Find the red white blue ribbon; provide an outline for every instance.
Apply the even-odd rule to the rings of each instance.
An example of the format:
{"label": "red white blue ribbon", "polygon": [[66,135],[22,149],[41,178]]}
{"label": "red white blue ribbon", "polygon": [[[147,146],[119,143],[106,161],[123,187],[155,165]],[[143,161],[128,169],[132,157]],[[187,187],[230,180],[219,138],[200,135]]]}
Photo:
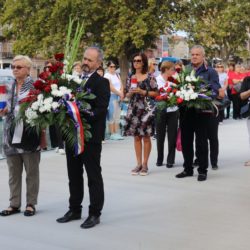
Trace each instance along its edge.
{"label": "red white blue ribbon", "polygon": [[80,154],[83,153],[84,149],[84,131],[81,119],[79,110],[77,104],[76,106],[76,102],[69,101],[65,101],[66,106],[69,114],[75,124],[76,139],[77,139],[74,145],[75,156]]}

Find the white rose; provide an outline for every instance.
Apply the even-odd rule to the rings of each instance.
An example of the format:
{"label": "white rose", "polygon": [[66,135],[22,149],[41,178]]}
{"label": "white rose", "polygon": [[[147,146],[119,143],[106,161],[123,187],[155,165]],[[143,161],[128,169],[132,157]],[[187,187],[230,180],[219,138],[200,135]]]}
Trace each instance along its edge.
{"label": "white rose", "polygon": [[81,84],[82,83],[82,79],[81,79],[78,77],[74,77],[73,80],[75,82],[78,84]]}
{"label": "white rose", "polygon": [[181,93],[180,91],[177,91],[175,95],[178,97],[182,94]]}
{"label": "white rose", "polygon": [[184,100],[189,101],[190,100],[190,96],[187,92],[184,96]]}
{"label": "white rose", "polygon": [[51,87],[52,91],[55,90],[57,90],[58,89],[58,85],[56,84],[52,84]]}
{"label": "white rose", "polygon": [[188,82],[191,82],[192,81],[190,76],[186,76],[185,80]]}
{"label": "white rose", "polygon": [[199,96],[198,95],[197,93],[193,93],[190,95],[190,99],[194,100],[195,99]]}
{"label": "white rose", "polygon": [[46,110],[44,106],[43,106],[39,108],[39,112],[42,113],[44,113]]}
{"label": "white rose", "polygon": [[57,102],[52,102],[51,106],[53,110],[57,109],[59,107],[59,103]]}
{"label": "white rose", "polygon": [[45,104],[43,105],[47,104],[51,104],[53,102],[53,98],[51,97],[47,97],[49,98],[44,99],[43,103]]}
{"label": "white rose", "polygon": [[39,106],[39,104],[36,100],[36,102],[32,103],[31,108],[33,110],[38,110]]}

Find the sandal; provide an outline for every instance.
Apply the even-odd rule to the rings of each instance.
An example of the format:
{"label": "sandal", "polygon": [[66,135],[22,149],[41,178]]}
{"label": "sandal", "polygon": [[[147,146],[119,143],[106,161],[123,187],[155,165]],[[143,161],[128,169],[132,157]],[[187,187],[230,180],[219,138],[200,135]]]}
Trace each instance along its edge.
{"label": "sandal", "polygon": [[20,209],[15,207],[11,207],[11,205],[9,208],[0,212],[0,215],[3,216],[7,216],[15,214],[20,213]]}
{"label": "sandal", "polygon": [[[24,216],[31,216],[35,215],[36,211],[35,207],[33,205],[29,204],[27,204],[25,212],[24,210]],[[26,209],[28,208],[29,207],[33,209],[33,210]]]}

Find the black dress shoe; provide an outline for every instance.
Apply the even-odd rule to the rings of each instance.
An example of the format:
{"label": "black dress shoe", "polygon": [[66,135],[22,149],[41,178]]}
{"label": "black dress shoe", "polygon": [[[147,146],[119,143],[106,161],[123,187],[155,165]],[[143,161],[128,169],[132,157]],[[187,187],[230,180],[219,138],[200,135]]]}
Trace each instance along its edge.
{"label": "black dress shoe", "polygon": [[215,170],[219,169],[218,168],[218,165],[216,164],[214,165],[212,165],[212,169]]}
{"label": "black dress shoe", "polygon": [[161,162],[156,162],[156,166],[160,167],[161,166],[164,164]]}
{"label": "black dress shoe", "polygon": [[176,178],[182,178],[186,177],[193,176],[193,173],[188,173],[184,171],[176,175]]}
{"label": "black dress shoe", "polygon": [[70,221],[75,220],[81,219],[81,212],[75,212],[70,210],[62,217],[57,219],[56,221],[60,223],[65,223]]}
{"label": "black dress shoe", "polygon": [[199,174],[197,180],[200,181],[205,181],[207,178],[207,174]]}
{"label": "black dress shoe", "polygon": [[88,229],[86,228],[91,228],[100,223],[100,217],[98,216],[91,215],[89,216],[88,217],[80,227],[83,228]]}
{"label": "black dress shoe", "polygon": [[166,167],[168,168],[172,168],[173,166],[173,164],[168,164],[167,162]]}

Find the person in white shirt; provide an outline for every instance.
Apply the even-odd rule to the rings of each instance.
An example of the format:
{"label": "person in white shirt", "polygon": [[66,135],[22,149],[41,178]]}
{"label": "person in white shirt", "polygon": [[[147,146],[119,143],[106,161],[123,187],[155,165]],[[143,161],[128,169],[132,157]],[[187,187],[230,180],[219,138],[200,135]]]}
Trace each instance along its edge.
{"label": "person in white shirt", "polygon": [[[156,127],[157,149],[157,159],[156,166],[163,166],[164,154],[164,147],[166,132],[167,130],[168,144],[168,154],[166,164],[166,168],[172,168],[175,162],[176,142],[177,135],[178,121],[179,113],[177,105],[176,107],[170,107],[165,110],[157,110],[160,114],[156,115],[157,119],[156,120]],[[165,61],[161,64],[161,74],[157,77],[156,77],[158,88],[159,89],[165,86],[171,87],[172,83],[169,78],[174,75],[175,71],[175,65],[173,62]]]}
{"label": "person in white shirt", "polygon": [[104,76],[104,77],[108,79],[110,83],[110,87],[111,93],[108,110],[108,113],[107,118],[109,126],[110,138],[112,140],[120,140],[124,139],[119,132],[119,126],[121,109],[120,106],[120,101],[123,101],[124,98],[123,87],[120,76],[116,72],[116,65],[113,61],[109,61],[107,64],[108,70],[107,74],[106,72]]}

